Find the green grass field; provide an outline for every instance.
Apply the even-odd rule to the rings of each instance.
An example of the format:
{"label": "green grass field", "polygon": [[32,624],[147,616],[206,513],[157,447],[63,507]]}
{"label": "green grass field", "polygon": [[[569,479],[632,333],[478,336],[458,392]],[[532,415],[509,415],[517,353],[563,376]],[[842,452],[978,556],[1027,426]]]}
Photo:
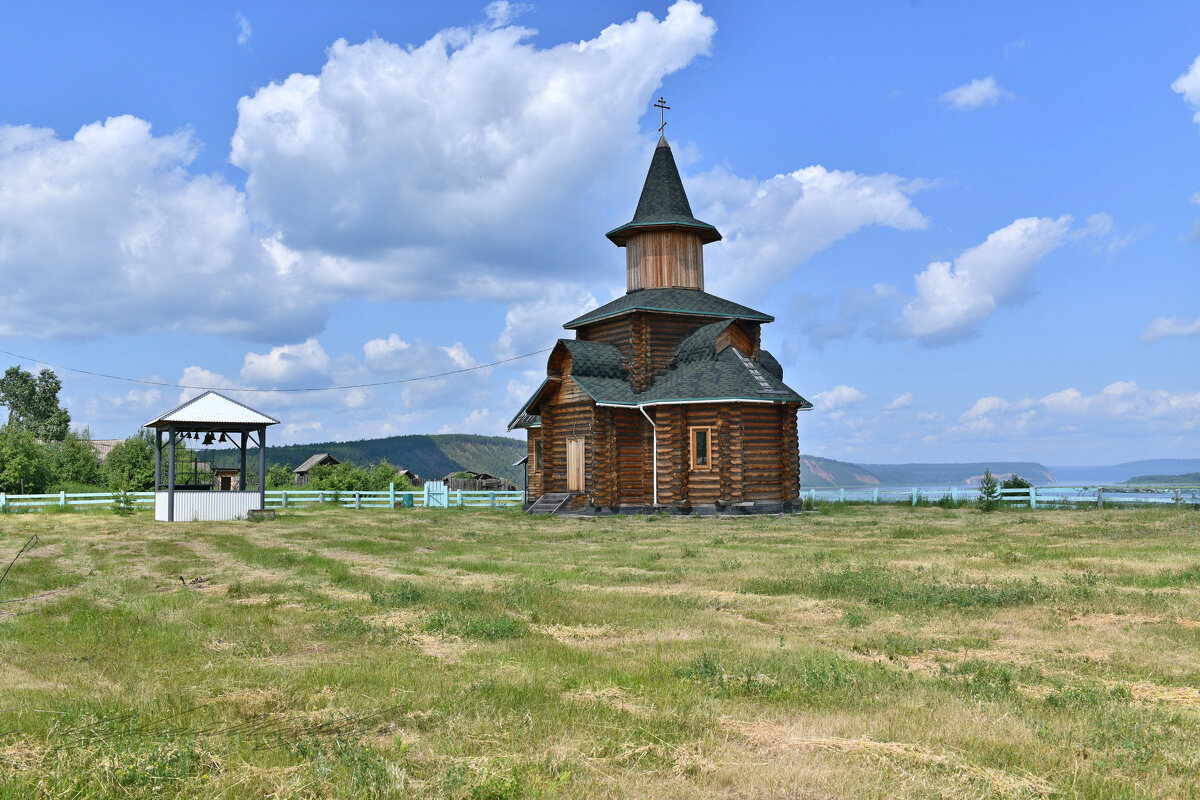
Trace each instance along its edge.
{"label": "green grass field", "polygon": [[1200,512],[1175,510],[1038,511],[846,506],[792,518],[558,520],[487,511],[303,511],[260,523],[160,524],[146,518],[77,513],[0,515],[3,564],[36,532],[42,544],[19,559],[0,589],[0,798],[782,797],[789,798],[1172,798],[1200,796]]}

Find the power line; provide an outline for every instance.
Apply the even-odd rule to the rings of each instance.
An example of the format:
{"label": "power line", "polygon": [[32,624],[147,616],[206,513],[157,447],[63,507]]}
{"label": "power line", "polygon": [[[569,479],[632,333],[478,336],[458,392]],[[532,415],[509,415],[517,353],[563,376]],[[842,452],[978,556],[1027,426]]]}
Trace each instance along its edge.
{"label": "power line", "polygon": [[553,348],[545,348],[540,350],[484,364],[429,375],[393,380],[334,386],[318,387],[268,389],[240,387],[215,387],[179,384],[113,375],[61,365],[4,350],[0,350],[4,354],[20,360],[42,364],[62,370],[90,376],[139,384],[170,388],[269,393],[273,392],[288,393],[317,392],[367,388],[416,382],[459,374],[501,365],[548,352]]}

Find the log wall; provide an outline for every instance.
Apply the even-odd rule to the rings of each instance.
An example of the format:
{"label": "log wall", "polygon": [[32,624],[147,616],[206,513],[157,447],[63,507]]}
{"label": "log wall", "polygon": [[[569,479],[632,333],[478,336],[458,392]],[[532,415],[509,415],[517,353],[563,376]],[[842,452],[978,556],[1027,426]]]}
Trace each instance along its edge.
{"label": "log wall", "polygon": [[655,288],[678,288],[703,289],[704,283],[702,245],[697,234],[679,230],[649,231],[632,236],[626,241],[627,275],[628,291]]}
{"label": "log wall", "polygon": [[563,380],[558,391],[542,405],[543,460],[542,481],[542,492],[567,492],[567,466],[566,439],[584,438],[585,491],[592,492],[595,486],[594,424],[595,408],[590,399],[574,380],[568,377]]}
{"label": "log wall", "polygon": [[528,442],[528,479],[527,492],[530,498],[535,499],[543,493],[541,465],[537,464],[538,470],[533,468],[536,462],[536,442],[541,440],[542,428],[527,428]]}

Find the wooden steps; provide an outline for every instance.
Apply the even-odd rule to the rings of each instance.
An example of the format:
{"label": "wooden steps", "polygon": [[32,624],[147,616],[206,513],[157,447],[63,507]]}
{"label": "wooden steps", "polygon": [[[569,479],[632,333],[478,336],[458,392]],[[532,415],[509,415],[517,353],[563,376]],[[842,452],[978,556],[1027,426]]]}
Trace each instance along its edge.
{"label": "wooden steps", "polygon": [[545,493],[538,498],[525,512],[532,515],[549,514],[556,514],[567,505],[574,495],[574,493]]}

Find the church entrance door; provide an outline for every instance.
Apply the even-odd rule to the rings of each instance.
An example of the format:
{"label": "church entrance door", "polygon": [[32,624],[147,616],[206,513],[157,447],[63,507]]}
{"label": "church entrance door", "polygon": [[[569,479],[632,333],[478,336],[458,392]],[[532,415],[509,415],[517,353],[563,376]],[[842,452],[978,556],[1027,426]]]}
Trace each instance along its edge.
{"label": "church entrance door", "polygon": [[567,439],[567,491],[572,492],[584,492],[584,438]]}

